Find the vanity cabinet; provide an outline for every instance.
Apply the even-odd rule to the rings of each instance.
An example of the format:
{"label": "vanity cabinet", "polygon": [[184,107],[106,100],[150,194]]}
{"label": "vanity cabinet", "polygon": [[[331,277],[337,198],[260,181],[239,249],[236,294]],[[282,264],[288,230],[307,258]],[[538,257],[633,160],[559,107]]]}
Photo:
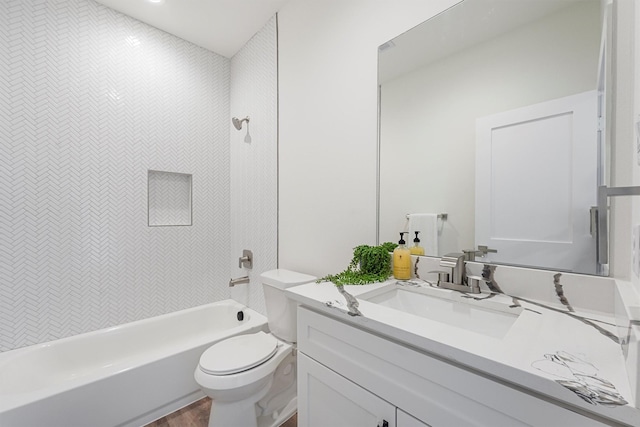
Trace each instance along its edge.
{"label": "vanity cabinet", "polygon": [[575,427],[604,426],[601,422],[563,407],[558,403],[542,399],[449,362],[321,313],[299,306],[298,311],[298,399],[298,420],[300,427],[328,426],[371,427],[383,426],[383,419],[390,427],[459,426],[552,426]]}
{"label": "vanity cabinet", "polygon": [[396,415],[394,406],[303,354],[299,352],[298,357],[299,389],[305,390],[305,393],[299,393],[299,406],[306,409],[298,412],[298,422],[299,426],[318,427],[324,427],[328,426],[341,427],[366,426],[371,427],[396,427]]}

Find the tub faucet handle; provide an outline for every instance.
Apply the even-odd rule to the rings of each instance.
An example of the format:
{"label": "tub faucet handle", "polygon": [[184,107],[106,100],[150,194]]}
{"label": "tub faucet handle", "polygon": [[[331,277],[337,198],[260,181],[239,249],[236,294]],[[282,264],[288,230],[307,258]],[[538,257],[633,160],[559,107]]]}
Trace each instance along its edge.
{"label": "tub faucet handle", "polygon": [[239,268],[245,267],[246,268],[250,269],[252,268],[253,260],[253,255],[251,250],[244,249],[242,257],[239,257]]}

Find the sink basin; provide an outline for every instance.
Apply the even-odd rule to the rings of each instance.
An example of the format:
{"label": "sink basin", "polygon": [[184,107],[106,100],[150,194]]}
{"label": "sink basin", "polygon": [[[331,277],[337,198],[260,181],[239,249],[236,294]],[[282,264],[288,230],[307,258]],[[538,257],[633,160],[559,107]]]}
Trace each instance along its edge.
{"label": "sink basin", "polygon": [[513,309],[507,302],[501,304],[492,300],[485,301],[464,298],[464,294],[453,291],[396,285],[391,285],[357,297],[366,301],[438,322],[496,338],[502,338],[516,321],[522,309],[518,307]]}

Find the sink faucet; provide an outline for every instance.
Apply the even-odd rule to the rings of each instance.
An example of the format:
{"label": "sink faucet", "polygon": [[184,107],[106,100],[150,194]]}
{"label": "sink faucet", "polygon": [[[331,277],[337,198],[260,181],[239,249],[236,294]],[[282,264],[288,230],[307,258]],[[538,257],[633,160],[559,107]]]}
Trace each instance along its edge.
{"label": "sink faucet", "polygon": [[437,286],[444,289],[449,289],[463,292],[474,293],[480,293],[479,281],[478,278],[472,277],[467,277],[465,263],[465,254],[461,253],[450,253],[443,256],[440,261],[440,266],[451,269],[446,271],[437,271],[439,275]]}

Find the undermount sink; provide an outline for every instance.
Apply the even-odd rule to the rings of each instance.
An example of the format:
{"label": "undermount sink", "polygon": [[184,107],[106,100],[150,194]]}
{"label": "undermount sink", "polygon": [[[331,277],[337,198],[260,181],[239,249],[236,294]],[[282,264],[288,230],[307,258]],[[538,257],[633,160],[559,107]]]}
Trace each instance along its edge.
{"label": "undermount sink", "polygon": [[393,284],[358,296],[358,299],[424,318],[496,338],[502,338],[516,321],[522,309],[521,307],[514,307],[506,301],[502,302],[481,296],[470,298],[459,292],[423,287],[416,287],[399,284]]}

